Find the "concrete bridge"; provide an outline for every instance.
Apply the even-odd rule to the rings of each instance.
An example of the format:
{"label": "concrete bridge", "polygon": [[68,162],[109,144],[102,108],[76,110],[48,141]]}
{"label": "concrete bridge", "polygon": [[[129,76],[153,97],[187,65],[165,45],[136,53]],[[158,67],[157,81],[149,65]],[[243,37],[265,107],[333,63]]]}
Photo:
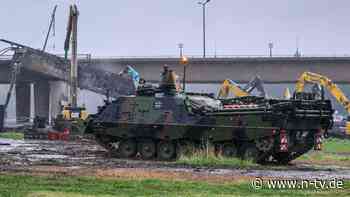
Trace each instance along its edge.
{"label": "concrete bridge", "polygon": [[[260,75],[266,83],[294,83],[300,74],[305,71],[309,71],[319,73],[327,76],[337,83],[350,83],[350,57],[254,57],[248,58],[190,58],[187,68],[187,81],[191,83],[221,83],[224,79],[229,78],[237,82],[247,82],[256,74]],[[183,66],[179,64],[179,58],[101,58],[91,60],[91,65],[96,68],[100,68],[110,72],[116,72],[120,70],[126,65],[132,65],[140,74],[144,78],[148,81],[155,82],[159,81],[160,72],[164,64],[167,64],[181,76],[183,72]]]}
{"label": "concrete bridge", "polygon": [[[254,58],[190,58],[190,62],[187,66],[187,82],[192,83],[221,83],[226,77],[242,83],[249,81],[256,73],[264,79],[265,83],[294,83],[299,75],[305,71],[310,71],[326,75],[332,79],[337,83],[350,83],[349,71],[350,69],[350,57],[269,57],[267,58],[258,57]],[[30,112],[30,88],[29,84],[34,84],[35,115],[49,117],[58,112],[58,101],[63,97],[65,90],[64,82],[68,80],[68,64],[61,58],[47,54],[43,56],[32,53],[27,53],[27,56],[23,57],[23,67],[17,78],[16,93],[17,102],[16,105],[17,116],[29,116]],[[160,78],[160,74],[162,67],[166,64],[177,72],[182,78],[183,66],[179,64],[179,58],[96,58],[88,59],[84,58],[79,60],[79,82],[80,88],[90,90],[102,94],[106,92],[106,89],[114,88],[115,96],[124,89],[125,91],[126,82],[117,75],[127,65],[132,65],[140,74],[145,79],[150,82],[158,82]],[[10,60],[0,58],[0,83],[9,83]]]}
{"label": "concrete bridge", "polygon": [[[0,83],[5,84],[10,83],[13,79],[11,74],[17,67],[15,84],[16,98],[16,115],[20,118],[28,118],[31,114],[31,94],[34,95],[34,112],[36,116],[45,117],[55,117],[60,110],[60,101],[67,100],[67,88],[66,83],[69,79],[69,62],[61,57],[47,53],[13,42],[4,40],[0,40],[11,45],[11,49],[15,53],[10,56],[0,56]],[[108,90],[110,95],[116,97],[122,94],[132,94],[134,90],[132,81],[111,72],[107,72],[103,70],[91,66],[89,58],[82,58],[79,63],[78,83],[80,88],[89,90],[101,94],[106,94]]]}

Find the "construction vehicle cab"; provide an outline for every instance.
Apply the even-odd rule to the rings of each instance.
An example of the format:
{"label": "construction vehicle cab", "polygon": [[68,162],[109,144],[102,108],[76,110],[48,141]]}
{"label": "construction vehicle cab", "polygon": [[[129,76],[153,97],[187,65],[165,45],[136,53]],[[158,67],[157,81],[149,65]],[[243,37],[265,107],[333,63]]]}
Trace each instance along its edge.
{"label": "construction vehicle cab", "polygon": [[85,107],[74,107],[76,108],[69,106],[64,106],[62,112],[62,116],[64,120],[68,120],[77,119],[77,118],[82,120],[86,120],[88,116],[88,114]]}
{"label": "construction vehicle cab", "polygon": [[[325,76],[315,73],[309,72],[305,72],[298,78],[295,89],[295,94],[299,94],[304,92],[305,85],[308,83],[315,84],[319,85],[328,90],[331,95],[344,107],[348,114],[346,125],[345,130],[346,128],[346,134],[350,136],[350,102],[349,100],[340,88],[328,78]],[[321,97],[323,97],[323,93],[321,93]]]}
{"label": "construction vehicle cab", "polygon": [[67,134],[80,135],[84,133],[88,119],[88,114],[85,107],[73,107],[69,105],[65,105],[67,106],[64,106],[61,112],[56,118],[54,122],[53,128],[55,132],[62,133],[66,132]]}

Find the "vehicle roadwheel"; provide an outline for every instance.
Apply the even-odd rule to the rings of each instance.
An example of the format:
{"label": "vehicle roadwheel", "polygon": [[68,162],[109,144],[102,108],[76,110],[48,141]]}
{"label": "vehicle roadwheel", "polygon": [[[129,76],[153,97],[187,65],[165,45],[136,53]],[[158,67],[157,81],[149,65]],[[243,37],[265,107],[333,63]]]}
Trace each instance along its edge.
{"label": "vehicle roadwheel", "polygon": [[222,150],[222,155],[225,157],[233,157],[237,156],[238,151],[236,146],[234,144],[230,143],[227,143],[223,145]]}
{"label": "vehicle roadwheel", "polygon": [[155,143],[151,140],[147,140],[145,141],[141,141],[139,144],[139,152],[142,158],[145,159],[150,159],[154,157],[156,152],[156,148]]}
{"label": "vehicle roadwheel", "polygon": [[128,140],[124,140],[120,142],[119,147],[119,152],[121,157],[126,158],[134,157],[135,156],[137,151],[136,144],[135,140],[129,139]]}
{"label": "vehicle roadwheel", "polygon": [[258,150],[264,152],[268,152],[272,150],[273,148],[274,143],[273,139],[269,138],[264,138],[262,139],[256,140],[255,143]]}
{"label": "vehicle roadwheel", "polygon": [[257,162],[259,154],[259,152],[255,145],[253,144],[244,144],[241,148],[241,155],[242,159],[247,160],[251,160],[255,162]]}
{"label": "vehicle roadwheel", "polygon": [[112,146],[110,145],[113,144],[109,141],[110,137],[108,140],[108,137],[101,135],[96,135],[95,140],[96,138],[97,143],[104,148],[108,150],[111,150]]}
{"label": "vehicle roadwheel", "polygon": [[290,156],[290,154],[288,153],[278,153],[273,156],[276,160],[278,164],[285,165],[286,165],[291,161]]}
{"label": "vehicle roadwheel", "polygon": [[158,151],[157,149],[158,158],[162,160],[170,160],[174,158],[176,154],[176,148],[175,143],[174,143],[170,141],[160,141],[158,145]]}

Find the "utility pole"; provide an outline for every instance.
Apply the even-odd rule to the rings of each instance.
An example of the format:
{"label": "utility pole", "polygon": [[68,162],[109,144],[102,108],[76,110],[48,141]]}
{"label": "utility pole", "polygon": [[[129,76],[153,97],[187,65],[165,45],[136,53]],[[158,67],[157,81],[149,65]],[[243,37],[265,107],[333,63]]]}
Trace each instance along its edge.
{"label": "utility pole", "polygon": [[206,5],[212,0],[206,0],[203,2],[198,2],[198,5],[199,3],[202,7],[203,13],[203,58],[206,58]]}

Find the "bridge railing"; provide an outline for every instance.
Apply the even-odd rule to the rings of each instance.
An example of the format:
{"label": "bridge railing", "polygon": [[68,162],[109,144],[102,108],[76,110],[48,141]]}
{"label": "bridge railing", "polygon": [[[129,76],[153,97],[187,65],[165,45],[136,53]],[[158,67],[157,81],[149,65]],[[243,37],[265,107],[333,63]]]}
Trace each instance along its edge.
{"label": "bridge railing", "polygon": [[[156,58],[154,59],[162,58],[166,59],[167,58],[171,59],[174,58],[178,58],[180,57],[175,55],[171,55],[143,56],[104,56],[88,54],[78,54],[78,59],[81,61],[89,61],[92,59],[147,59]],[[210,59],[221,58],[270,58],[270,56],[268,55],[262,55],[256,54],[258,55],[207,55],[206,58],[212,58]],[[303,55],[297,57],[303,58],[340,58],[349,57],[350,59],[350,54],[334,54],[328,55],[330,54],[306,54],[308,55]],[[298,56],[290,55],[277,54],[272,56],[274,58],[298,58],[296,57]],[[0,55],[0,60],[10,60],[12,57],[12,55]],[[192,58],[197,58],[199,59],[204,57],[200,55],[188,55],[185,57]],[[65,54],[55,54],[55,55],[63,58]]]}
{"label": "bridge railing", "polygon": [[[90,58],[97,59],[134,59],[161,58],[179,58],[179,56],[173,55],[168,55],[148,56],[100,56],[90,55]],[[322,57],[326,58],[346,57],[350,57],[350,54],[330,54],[332,55],[326,54],[308,54],[299,56],[291,55],[275,54],[277,55],[273,55],[272,58],[299,58],[297,57],[304,58],[314,58],[312,57],[318,58],[318,57],[322,58]],[[256,54],[258,55],[207,55],[206,58],[269,58],[272,56],[267,55],[262,55]],[[201,55],[186,55],[186,57],[191,58],[203,58],[203,56]]]}
{"label": "bridge railing", "polygon": [[12,59],[12,55],[0,55],[0,60],[11,60]]}
{"label": "bridge railing", "polygon": [[[77,57],[79,60],[85,60],[90,61],[92,57],[92,55],[90,54],[78,54]],[[63,58],[66,56],[63,54],[55,54],[55,55]],[[68,57],[69,60],[70,56],[70,54]]]}

